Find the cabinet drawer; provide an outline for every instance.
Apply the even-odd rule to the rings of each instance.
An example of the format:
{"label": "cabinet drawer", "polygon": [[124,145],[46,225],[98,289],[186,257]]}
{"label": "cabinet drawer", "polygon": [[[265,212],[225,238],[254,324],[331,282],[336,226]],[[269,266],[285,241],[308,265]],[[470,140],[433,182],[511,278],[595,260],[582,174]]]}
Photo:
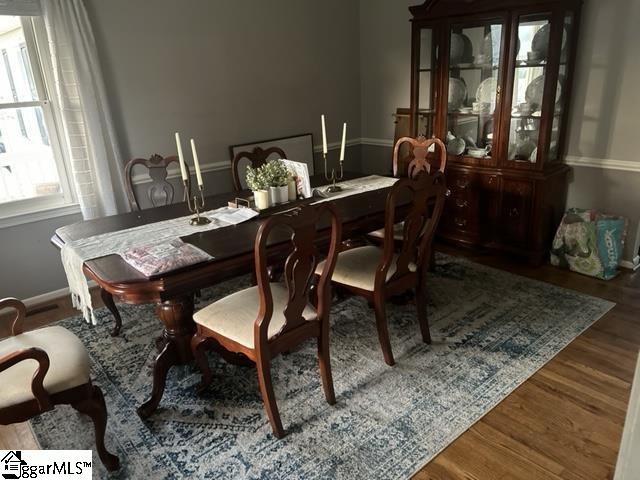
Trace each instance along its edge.
{"label": "cabinet drawer", "polygon": [[478,224],[477,203],[477,192],[475,189],[459,191],[453,190],[450,196],[446,199],[445,206],[441,219],[441,223],[446,230],[456,230],[474,233],[477,231]]}

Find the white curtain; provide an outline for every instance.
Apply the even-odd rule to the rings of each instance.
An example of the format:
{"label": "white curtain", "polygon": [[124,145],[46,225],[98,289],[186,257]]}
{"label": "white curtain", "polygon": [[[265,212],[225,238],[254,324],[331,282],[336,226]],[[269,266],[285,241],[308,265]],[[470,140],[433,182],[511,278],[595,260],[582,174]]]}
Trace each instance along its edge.
{"label": "white curtain", "polygon": [[99,63],[94,35],[82,0],[42,0],[41,4],[52,60],[57,99],[59,103],[77,196],[85,219],[114,214],[128,210],[124,182],[123,165],[108,105],[106,92]]}

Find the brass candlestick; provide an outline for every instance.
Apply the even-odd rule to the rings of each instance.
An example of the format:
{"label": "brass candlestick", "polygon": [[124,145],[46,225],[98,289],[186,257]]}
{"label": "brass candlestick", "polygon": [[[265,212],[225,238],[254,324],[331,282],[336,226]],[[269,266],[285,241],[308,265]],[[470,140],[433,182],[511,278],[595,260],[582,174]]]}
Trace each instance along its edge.
{"label": "brass candlestick", "polygon": [[335,169],[332,168],[330,177],[328,174],[327,163],[327,157],[326,153],[323,153],[324,161],[324,165],[325,177],[327,181],[332,182],[332,185],[328,186],[325,191],[328,193],[333,193],[342,191],[342,188],[340,186],[336,185],[336,181],[342,180],[344,172],[343,171],[343,161],[339,161],[340,171],[339,177],[336,173]]}
{"label": "brass candlestick", "polygon": [[195,213],[195,216],[189,220],[190,225],[205,225],[211,223],[211,220],[208,218],[200,216],[200,212],[204,209],[205,200],[204,202],[203,186],[199,184],[198,189],[200,194],[198,199],[198,195],[194,195],[193,200],[188,196],[189,191],[186,180],[183,180],[185,196],[185,200],[191,213]]}

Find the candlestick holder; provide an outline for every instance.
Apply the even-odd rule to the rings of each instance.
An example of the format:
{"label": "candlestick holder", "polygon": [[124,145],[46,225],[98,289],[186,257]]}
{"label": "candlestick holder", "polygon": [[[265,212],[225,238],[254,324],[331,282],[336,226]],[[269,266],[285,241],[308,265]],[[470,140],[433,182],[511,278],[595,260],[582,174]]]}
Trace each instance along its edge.
{"label": "candlestick holder", "polygon": [[332,182],[332,185],[328,186],[325,191],[328,193],[333,193],[342,191],[342,188],[340,186],[336,185],[336,181],[342,180],[344,175],[343,168],[343,161],[339,161],[340,171],[339,177],[336,173],[335,169],[332,168],[330,177],[328,174],[327,163],[327,157],[326,153],[323,153],[324,163],[324,171],[325,177],[327,181]]}
{"label": "candlestick holder", "polygon": [[195,213],[195,216],[189,220],[190,225],[205,225],[211,223],[211,220],[208,218],[200,216],[200,212],[204,209],[205,200],[204,202],[203,186],[199,184],[198,189],[200,194],[198,199],[198,195],[194,195],[192,200],[191,197],[190,199],[188,186],[186,180],[183,180],[185,196],[185,200],[191,213]]}

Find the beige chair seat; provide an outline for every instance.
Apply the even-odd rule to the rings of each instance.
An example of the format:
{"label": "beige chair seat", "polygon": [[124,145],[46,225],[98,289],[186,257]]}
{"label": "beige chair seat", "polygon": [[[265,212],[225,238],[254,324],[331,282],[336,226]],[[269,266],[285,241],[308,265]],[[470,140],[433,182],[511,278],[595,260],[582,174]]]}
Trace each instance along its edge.
{"label": "beige chair seat", "polygon": [[[254,349],[254,323],[258,315],[259,305],[259,287],[254,286],[230,295],[208,306],[194,314],[194,322],[251,349]],[[286,286],[281,283],[270,283],[273,300],[273,313],[268,330],[269,339],[274,338],[285,324],[284,310],[288,300],[288,292]],[[303,312],[304,319],[308,321],[317,319],[317,312],[309,303]]]}
{"label": "beige chair seat", "polygon": [[[21,350],[33,347],[41,348],[48,354],[50,361],[50,366],[43,383],[45,390],[50,394],[54,394],[88,383],[90,379],[90,369],[89,356],[83,344],[74,334],[62,327],[55,326],[23,333],[0,341],[0,357]],[[0,409],[35,399],[31,390],[31,381],[38,367],[38,361],[30,359],[21,362],[0,373]]]}
{"label": "beige chair seat", "polygon": [[[404,222],[401,222],[394,225],[394,240],[398,241],[402,241],[404,238]],[[377,230],[368,233],[368,236],[375,237],[375,238],[384,239],[384,228]]]}
{"label": "beige chair seat", "polygon": [[[334,272],[332,277],[332,281],[342,284],[352,286],[363,290],[374,291],[375,275],[383,254],[383,250],[376,246],[369,245],[344,251],[339,254]],[[394,255],[393,259],[386,276],[386,282],[390,279],[395,272],[397,267],[396,263],[397,255]],[[316,269],[317,274],[322,271],[324,261],[319,263]],[[411,264],[409,269],[415,272],[415,265]]]}

